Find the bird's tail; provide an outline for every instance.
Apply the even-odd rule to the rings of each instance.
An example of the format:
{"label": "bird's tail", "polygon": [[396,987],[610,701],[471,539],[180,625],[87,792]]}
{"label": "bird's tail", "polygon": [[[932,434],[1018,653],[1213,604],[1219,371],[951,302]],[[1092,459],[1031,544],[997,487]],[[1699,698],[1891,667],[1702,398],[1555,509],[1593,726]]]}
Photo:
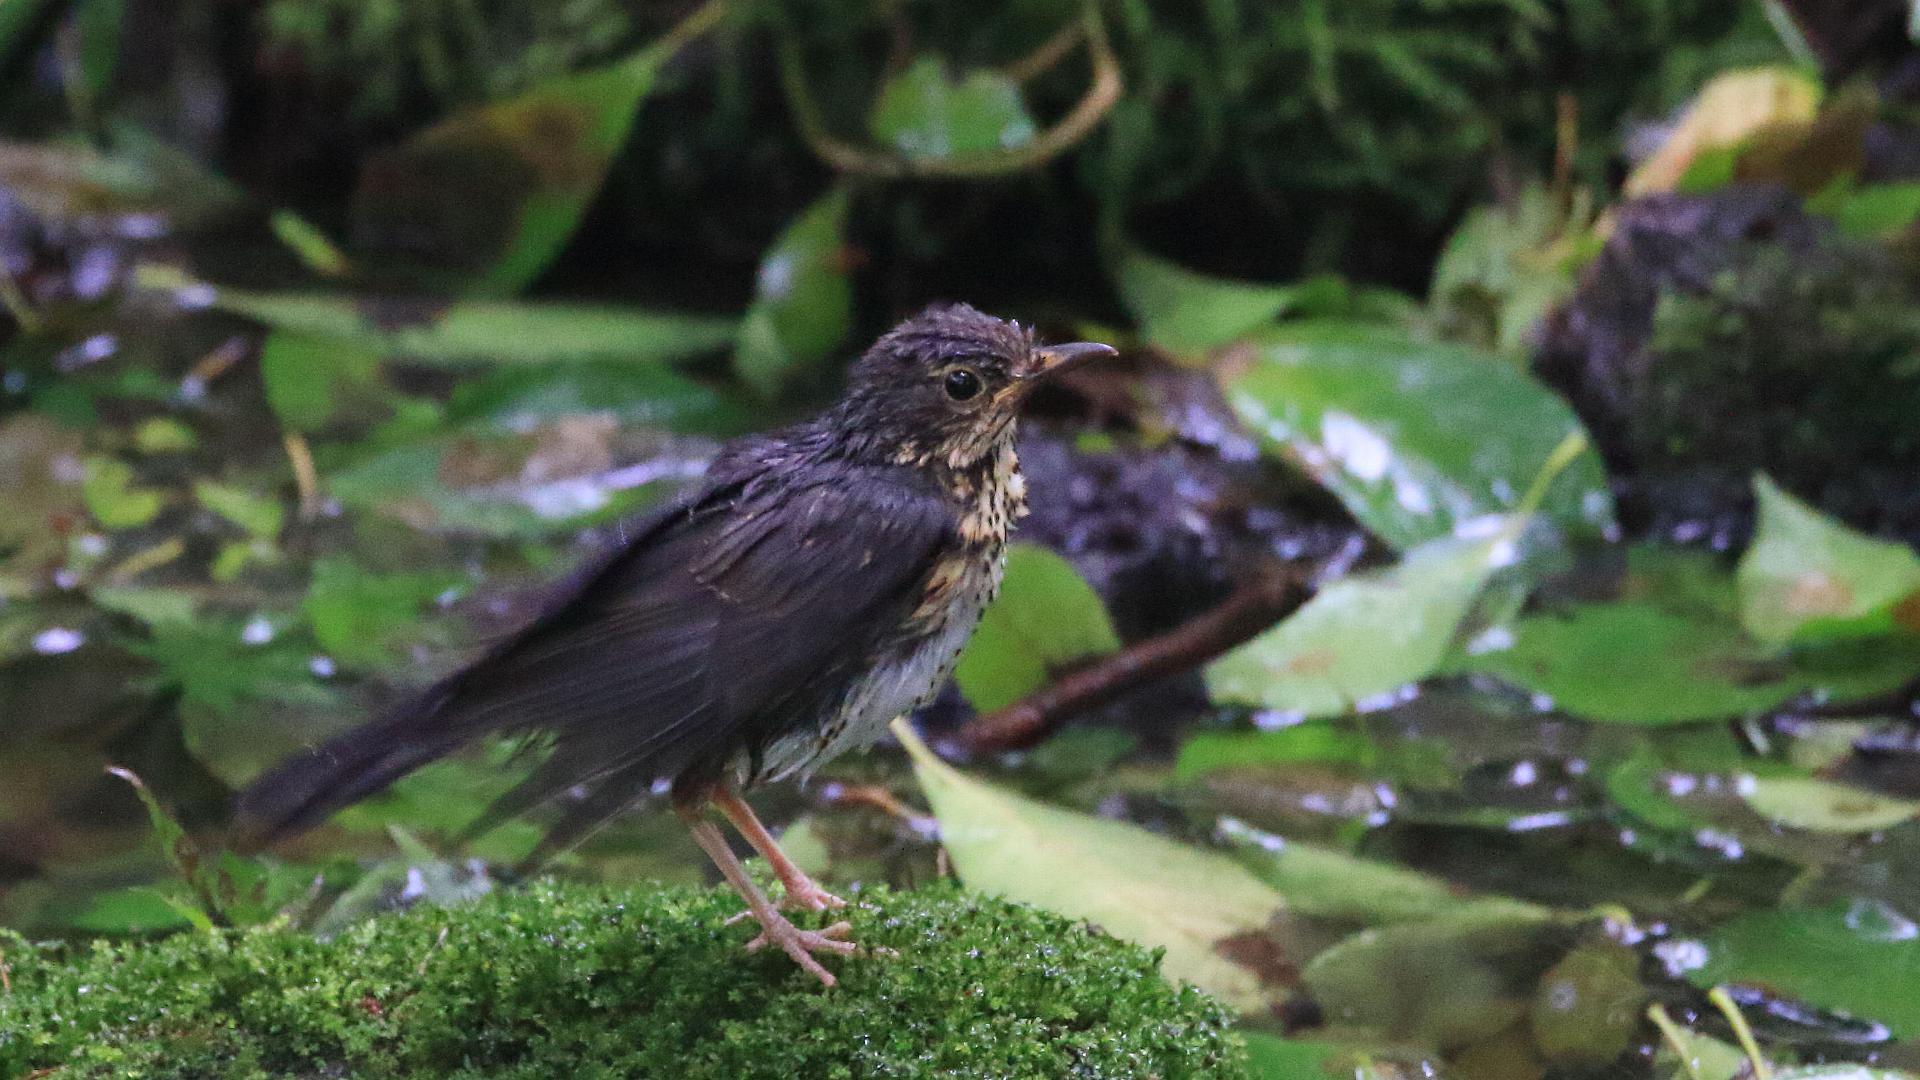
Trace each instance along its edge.
{"label": "bird's tail", "polygon": [[288,759],[261,776],[237,796],[235,803],[236,846],[244,850],[257,848],[320,823],[340,809],[381,791],[411,771],[453,750],[471,734],[446,721],[453,688],[445,683],[392,714],[345,733],[316,748]]}

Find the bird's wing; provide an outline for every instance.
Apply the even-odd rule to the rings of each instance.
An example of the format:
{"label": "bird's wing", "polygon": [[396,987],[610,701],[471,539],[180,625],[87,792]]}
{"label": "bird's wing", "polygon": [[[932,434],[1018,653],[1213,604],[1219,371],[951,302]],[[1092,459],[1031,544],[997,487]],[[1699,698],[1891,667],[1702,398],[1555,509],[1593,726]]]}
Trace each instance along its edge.
{"label": "bird's wing", "polygon": [[954,535],[947,504],[909,473],[835,473],[807,483],[766,476],[712,494],[673,512],[586,581],[573,596],[520,635],[438,687],[421,706],[351,733],[315,753],[347,769],[326,784],[348,798],[322,794],[289,825],[305,824],[392,781],[423,761],[484,733],[543,731],[553,750],[531,777],[482,816],[485,827],[572,786],[618,776],[623,782],[719,772],[735,752],[752,749],[787,722],[812,722],[920,602],[934,567]]}

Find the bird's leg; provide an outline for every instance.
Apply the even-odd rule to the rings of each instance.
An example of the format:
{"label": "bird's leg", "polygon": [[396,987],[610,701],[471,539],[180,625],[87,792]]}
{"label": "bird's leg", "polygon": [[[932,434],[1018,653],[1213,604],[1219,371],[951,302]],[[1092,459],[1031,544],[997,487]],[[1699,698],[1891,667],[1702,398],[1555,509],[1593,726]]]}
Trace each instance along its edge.
{"label": "bird's leg", "polygon": [[722,789],[711,795],[711,800],[755,850],[766,859],[785,888],[782,908],[818,911],[846,906],[846,901],[822,888],[786,855],[749,805],[735,793]]}
{"label": "bird's leg", "polygon": [[747,949],[752,952],[771,944],[778,946],[803,968],[830,988],[838,981],[812,955],[816,950],[846,954],[856,952],[859,948],[846,938],[852,927],[845,920],[819,931],[802,930],[781,914],[747,874],[717,825],[701,816],[697,808],[682,806],[677,808],[697,843],[704,849],[728,882],[744,899],[752,916],[762,926],[762,933],[748,944]]}

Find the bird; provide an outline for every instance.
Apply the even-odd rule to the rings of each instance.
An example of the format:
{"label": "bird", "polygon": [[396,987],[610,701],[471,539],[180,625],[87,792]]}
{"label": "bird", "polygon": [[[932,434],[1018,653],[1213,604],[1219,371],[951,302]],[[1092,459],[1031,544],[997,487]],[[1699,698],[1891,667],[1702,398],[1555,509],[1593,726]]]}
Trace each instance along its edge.
{"label": "bird", "polygon": [[[926,703],[943,685],[1002,579],[1009,532],[1025,510],[1025,487],[1014,442],[1018,415],[1035,388],[1115,349],[1092,341],[1042,346],[1032,329],[958,303],[931,306],[885,333],[851,364],[841,398],[813,418],[724,445],[697,486],[632,525],[623,544],[579,574],[529,623],[402,706],[270,769],[236,798],[235,821],[255,847],[309,827],[436,759],[489,736],[520,736],[545,748],[545,758],[464,831],[470,838],[550,801],[566,805],[535,854],[560,850],[647,796],[664,793],[693,836],[761,928],[747,950],[775,947],[830,988],[837,979],[815,956],[857,953],[845,920],[818,930],[801,929],[782,910],[826,911],[846,905],[791,861],[742,795],[764,785],[807,775],[832,757],[875,741],[891,720]],[[749,875],[709,811],[716,809],[767,862],[784,891],[777,906]]]}

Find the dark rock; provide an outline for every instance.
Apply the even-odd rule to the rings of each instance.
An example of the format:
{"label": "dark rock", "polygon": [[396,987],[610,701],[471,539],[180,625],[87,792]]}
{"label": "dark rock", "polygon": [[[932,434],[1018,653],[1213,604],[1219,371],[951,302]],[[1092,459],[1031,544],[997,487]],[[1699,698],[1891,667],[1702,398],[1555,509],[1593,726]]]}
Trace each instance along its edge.
{"label": "dark rock", "polygon": [[1547,324],[1533,365],[1540,376],[1566,394],[1593,434],[1617,483],[1622,522],[1636,533],[1737,544],[1749,521],[1751,473],[1765,472],[1798,495],[1861,527],[1920,538],[1920,304],[1920,292],[1886,251],[1845,240],[1781,188],[1737,187],[1706,196],[1660,195],[1620,206],[1608,245],[1583,274],[1577,294]]}

